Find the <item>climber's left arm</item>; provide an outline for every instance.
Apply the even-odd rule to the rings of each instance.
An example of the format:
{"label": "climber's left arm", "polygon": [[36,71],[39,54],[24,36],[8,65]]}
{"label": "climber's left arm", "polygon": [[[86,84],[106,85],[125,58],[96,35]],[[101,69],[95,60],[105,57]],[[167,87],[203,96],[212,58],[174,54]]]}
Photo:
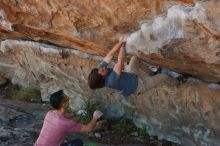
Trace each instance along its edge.
{"label": "climber's left arm", "polygon": [[125,57],[126,53],[125,48],[125,42],[124,42],[120,49],[118,57],[118,61],[117,61],[116,65],[115,65],[113,70],[119,75],[120,75],[124,66]]}

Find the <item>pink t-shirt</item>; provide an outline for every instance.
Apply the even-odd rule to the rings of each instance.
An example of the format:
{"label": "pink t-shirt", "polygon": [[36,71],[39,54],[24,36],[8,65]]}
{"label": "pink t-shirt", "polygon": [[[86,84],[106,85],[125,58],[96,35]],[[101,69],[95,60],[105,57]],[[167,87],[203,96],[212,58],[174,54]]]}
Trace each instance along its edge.
{"label": "pink t-shirt", "polygon": [[35,144],[35,146],[59,146],[64,142],[65,134],[68,132],[78,132],[82,129],[83,125],[77,123],[71,120],[66,118],[60,113],[54,110],[48,112],[44,120],[43,126],[39,136]]}

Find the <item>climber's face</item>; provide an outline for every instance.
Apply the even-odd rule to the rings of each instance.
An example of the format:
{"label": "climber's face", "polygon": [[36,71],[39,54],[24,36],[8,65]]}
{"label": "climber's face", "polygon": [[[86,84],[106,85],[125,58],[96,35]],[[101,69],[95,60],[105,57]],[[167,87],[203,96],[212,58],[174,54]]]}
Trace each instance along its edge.
{"label": "climber's face", "polygon": [[98,68],[98,72],[101,76],[105,77],[106,76],[108,72],[107,68]]}

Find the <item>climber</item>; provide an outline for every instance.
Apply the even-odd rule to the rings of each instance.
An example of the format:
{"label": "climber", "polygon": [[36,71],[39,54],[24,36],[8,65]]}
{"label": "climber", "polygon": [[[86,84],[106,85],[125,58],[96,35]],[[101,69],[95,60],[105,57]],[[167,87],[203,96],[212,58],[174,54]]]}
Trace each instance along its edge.
{"label": "climber", "polygon": [[[118,42],[108,53],[104,58],[97,68],[92,69],[88,77],[88,84],[91,89],[96,89],[104,87],[112,88],[117,90],[124,96],[128,96],[133,94],[136,95],[142,94],[145,91],[156,86],[158,84],[165,81],[169,78],[167,75],[163,74],[159,74],[152,76],[148,76],[139,71],[139,67],[141,63],[140,59],[134,56],[132,57],[126,72],[121,70],[123,70],[126,52],[126,40],[128,40],[124,37],[121,37]],[[107,68],[108,65],[118,50],[119,52],[117,62],[114,66],[113,68]]]}
{"label": "climber", "polygon": [[[93,115],[93,119],[86,125],[84,125],[77,123],[70,119],[71,118],[77,113],[70,113],[66,112],[66,110],[69,106],[69,97],[64,94],[62,90],[59,90],[51,95],[50,99],[50,103],[54,110],[49,111],[46,115],[40,134],[35,144],[35,146],[67,146],[71,145],[78,146],[83,146],[83,142],[79,139],[76,139],[69,142],[64,143],[64,138],[67,132],[91,132],[94,128],[96,125],[97,120],[103,115],[100,111],[95,111]],[[77,112],[78,114],[82,114],[84,112]]]}

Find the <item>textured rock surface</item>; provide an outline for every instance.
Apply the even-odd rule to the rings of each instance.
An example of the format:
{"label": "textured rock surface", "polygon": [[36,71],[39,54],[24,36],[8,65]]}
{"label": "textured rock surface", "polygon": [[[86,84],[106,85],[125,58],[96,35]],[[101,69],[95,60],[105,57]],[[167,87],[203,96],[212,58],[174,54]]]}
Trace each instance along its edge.
{"label": "textured rock surface", "polygon": [[[191,5],[194,0],[156,0],[152,2],[152,0],[142,0],[138,1],[128,0],[125,1],[121,0],[107,0],[103,1],[99,0],[98,1],[84,0],[85,1],[77,0],[72,1],[68,0],[45,0],[41,1],[33,0],[24,0],[20,1],[14,0],[0,0],[0,7],[1,9],[0,14],[1,24],[0,31],[2,39],[9,38],[23,38],[37,40],[37,41],[42,40],[63,46],[75,48],[95,54],[101,55],[109,49],[115,41],[118,36],[122,34],[128,34],[133,32],[138,29],[139,25],[145,21],[167,10],[169,6],[176,4]],[[14,23],[13,27],[10,26]]]}
{"label": "textured rock surface", "polygon": [[[175,70],[181,72],[189,73],[206,80],[216,82],[220,81],[219,70],[219,41],[220,37],[219,28],[219,16],[220,12],[219,8],[220,2],[212,0],[212,1],[200,2],[194,7],[188,6],[193,4],[193,0],[167,0],[163,1],[157,0],[153,1],[149,0],[145,1],[104,1],[91,1],[87,0],[82,2],[77,0],[73,1],[65,1],[59,2],[56,0],[34,1],[36,0],[26,1],[14,1],[2,0],[0,3],[1,12],[0,10],[0,27],[1,39],[10,38],[15,38],[32,39],[38,41],[44,41],[63,46],[79,49],[89,53],[103,56],[114,43],[117,37],[123,34],[130,34],[139,29],[140,24],[143,24],[135,41],[131,41],[131,47],[129,47],[129,52],[134,54],[134,49],[143,58],[148,62]],[[167,15],[159,17],[148,23],[145,22],[166,11],[171,5],[180,4],[186,6],[175,6],[168,11]]]}
{"label": "textured rock surface", "polygon": [[136,54],[138,55],[148,62],[155,64],[159,66],[163,66],[177,71],[191,74],[208,81],[216,82],[220,81],[220,55],[219,57],[220,49],[220,8],[220,1],[216,1],[215,3],[211,1],[197,3],[195,7],[174,6],[169,9],[166,15],[157,18],[147,23],[142,24],[141,29],[137,32],[131,35],[128,41],[127,49],[129,54]]}
{"label": "textured rock surface", "polygon": [[[24,86],[35,84],[41,87],[44,100],[48,100],[47,95],[60,88],[64,90],[71,98],[71,104],[73,108],[82,108],[85,99],[91,98],[100,103],[100,108],[105,112],[106,116],[113,117],[118,117],[125,116],[131,118],[139,127],[147,127],[151,135],[157,135],[162,138],[181,143],[185,146],[204,145],[212,145],[216,146],[220,145],[220,129],[219,125],[220,115],[219,111],[220,103],[220,87],[216,84],[209,84],[193,79],[189,79],[187,83],[178,85],[162,84],[150,90],[143,95],[137,97],[131,96],[126,98],[121,96],[111,89],[102,89],[98,91],[92,91],[88,89],[87,82],[87,76],[91,68],[96,66],[106,52],[113,44],[118,36],[131,33],[138,30],[142,23],[141,30],[130,36],[128,43],[128,54],[137,55],[147,62],[172,69],[181,72],[189,73],[205,80],[216,82],[220,80],[219,41],[219,6],[219,1],[215,0],[207,1],[202,1],[193,6],[193,0],[157,0],[153,1],[149,0],[131,1],[133,0],[121,1],[88,1],[90,0],[81,1],[75,0],[74,2],[66,0],[61,1],[55,0],[46,0],[42,1],[30,0],[23,0],[19,1],[11,0],[0,0],[0,37],[1,41],[0,62],[0,73],[7,77],[11,78],[14,83],[18,83]],[[34,40],[40,42],[25,41],[5,40],[9,38]],[[56,46],[43,44],[49,42],[58,45]],[[157,18],[156,16],[166,12],[167,9],[168,13]],[[168,8],[175,4],[180,4],[185,6],[174,6],[169,9]]]}
{"label": "textured rock surface", "polygon": [[1,124],[0,131],[0,142],[2,146],[28,146],[33,145],[33,144],[38,136],[41,127],[43,122],[43,119],[45,115],[45,111],[43,111],[40,104],[33,104],[15,101],[11,101],[7,100],[1,98],[0,109],[0,126]]}
{"label": "textured rock surface", "polygon": [[[220,144],[219,137],[220,129],[219,125],[220,115],[219,111],[220,101],[220,86],[216,84],[209,84],[193,79],[189,79],[187,83],[178,85],[162,84],[150,90],[141,96],[133,97],[135,96],[125,97],[121,96],[116,92],[110,89],[101,89],[94,92],[88,89],[86,78],[91,67],[95,67],[101,59],[100,57],[91,55],[75,50],[47,45],[35,42],[6,40],[1,43],[1,52],[2,50],[1,62],[5,61],[4,66],[11,66],[15,69],[5,68],[6,75],[12,75],[11,77],[13,82],[22,84],[27,87],[30,84],[38,84],[42,89],[42,93],[43,97],[46,97],[48,93],[51,93],[59,88],[64,89],[66,94],[71,97],[71,104],[73,108],[78,109],[83,107],[85,100],[89,98],[101,104],[99,108],[109,117],[119,117],[124,116],[132,119],[139,127],[148,127],[150,135],[157,135],[162,138],[176,142],[181,143],[185,146],[206,144],[218,146]],[[14,72],[8,73],[10,70]]]}

